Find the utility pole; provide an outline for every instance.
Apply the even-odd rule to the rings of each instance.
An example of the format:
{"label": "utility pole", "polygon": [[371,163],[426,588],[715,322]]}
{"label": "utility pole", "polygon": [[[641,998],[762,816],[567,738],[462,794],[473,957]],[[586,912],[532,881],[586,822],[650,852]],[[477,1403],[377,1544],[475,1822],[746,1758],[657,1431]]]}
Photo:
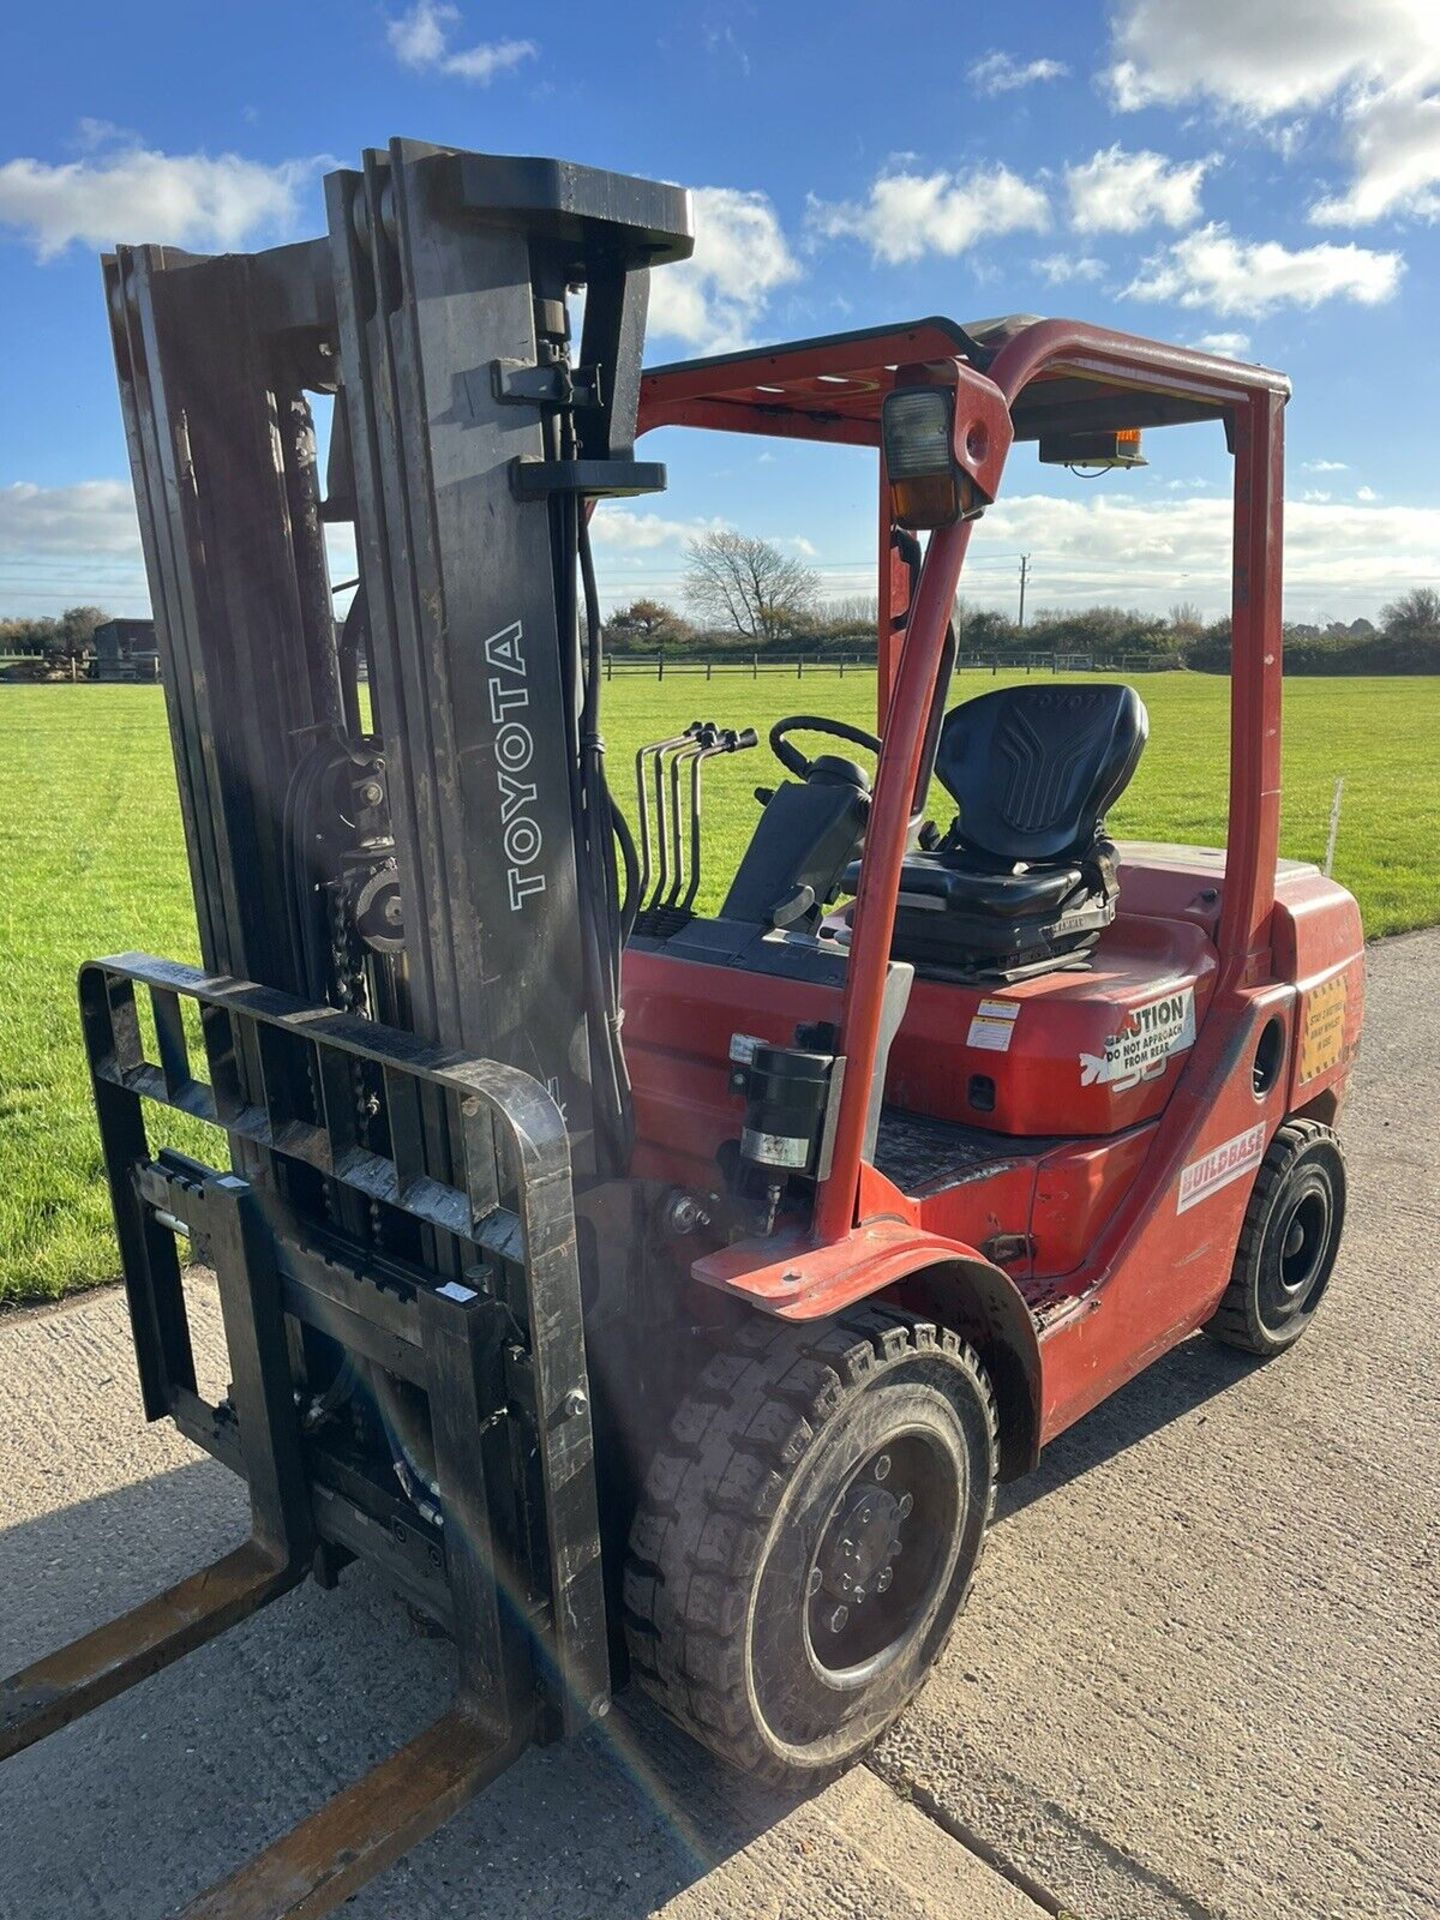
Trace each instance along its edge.
{"label": "utility pole", "polygon": [[1022,554],[1020,561],[1019,590],[1019,603],[1018,626],[1023,628],[1025,615],[1025,598],[1028,570],[1029,554]]}

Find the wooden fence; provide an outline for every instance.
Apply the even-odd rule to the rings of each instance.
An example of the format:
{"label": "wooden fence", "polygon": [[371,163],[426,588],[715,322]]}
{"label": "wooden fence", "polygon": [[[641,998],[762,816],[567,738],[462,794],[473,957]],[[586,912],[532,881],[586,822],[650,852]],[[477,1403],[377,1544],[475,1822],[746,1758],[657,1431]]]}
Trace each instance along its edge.
{"label": "wooden fence", "polygon": [[[701,655],[692,652],[651,655],[606,654],[605,662],[606,680],[635,676],[663,681],[666,677],[702,675],[708,682],[718,674],[736,674],[754,678],[778,674],[799,678],[875,671],[875,659],[864,654],[832,656],[798,655],[788,659],[773,654],[728,652]],[[1002,670],[1031,673],[1139,673],[1176,668],[1180,663],[1176,657],[1135,654],[1100,659],[1092,655],[1039,653],[1016,658],[968,653],[957,657],[956,670],[988,671],[994,676]]]}

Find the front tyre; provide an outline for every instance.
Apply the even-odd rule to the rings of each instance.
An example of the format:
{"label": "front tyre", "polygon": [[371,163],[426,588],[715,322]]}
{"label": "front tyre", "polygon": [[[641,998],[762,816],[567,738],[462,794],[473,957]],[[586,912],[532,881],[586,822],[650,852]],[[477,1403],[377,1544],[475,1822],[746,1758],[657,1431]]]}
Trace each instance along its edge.
{"label": "front tyre", "polygon": [[730,1764],[779,1786],[811,1786],[855,1761],[901,1713],[936,1659],[968,1594],[993,1506],[997,1450],[994,1398],[976,1356],[956,1335],[899,1311],[868,1306],[818,1328],[757,1319],[742,1323],[681,1403],[651,1470],[633,1526],[625,1579],[626,1634],[636,1675],[679,1724]]}
{"label": "front tyre", "polygon": [[1338,1251],[1345,1216],[1346,1174],[1342,1148],[1333,1129],[1311,1120],[1290,1120],[1279,1128],[1261,1164],[1244,1218],[1229,1286],[1204,1331],[1221,1342],[1267,1358],[1286,1350],[1305,1333],[1326,1290]]}

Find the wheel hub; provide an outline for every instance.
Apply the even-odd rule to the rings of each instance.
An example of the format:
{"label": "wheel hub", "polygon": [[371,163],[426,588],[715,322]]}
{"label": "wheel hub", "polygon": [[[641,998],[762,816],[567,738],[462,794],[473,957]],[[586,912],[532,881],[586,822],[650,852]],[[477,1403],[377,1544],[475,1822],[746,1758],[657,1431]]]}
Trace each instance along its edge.
{"label": "wheel hub", "polygon": [[1290,1298],[1307,1295],[1316,1278],[1328,1239],[1330,1224],[1330,1211],[1322,1194],[1308,1192],[1299,1197],[1281,1236],[1278,1279],[1283,1296]]}
{"label": "wheel hub", "polygon": [[907,1489],[885,1484],[890,1472],[890,1458],[882,1453],[846,1492],[821,1542],[810,1578],[811,1595],[822,1591],[840,1604],[828,1611],[827,1622],[832,1632],[842,1632],[852,1607],[861,1606],[870,1595],[886,1593],[893,1581],[893,1562],[902,1549],[902,1530],[915,1502]]}

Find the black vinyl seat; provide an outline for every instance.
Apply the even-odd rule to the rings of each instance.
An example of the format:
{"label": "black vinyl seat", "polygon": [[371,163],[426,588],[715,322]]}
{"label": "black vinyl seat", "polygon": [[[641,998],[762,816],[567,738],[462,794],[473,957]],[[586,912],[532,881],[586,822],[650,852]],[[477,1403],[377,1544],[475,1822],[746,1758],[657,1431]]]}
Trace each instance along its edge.
{"label": "black vinyl seat", "polygon": [[1048,684],[1004,688],[968,701],[947,714],[938,741],[934,771],[956,803],[958,816],[936,851],[910,853],[904,862],[893,946],[895,958],[978,977],[1013,978],[1080,961],[1115,915],[1115,849],[1104,837],[1105,814],[1133,777],[1148,735],[1148,715],[1135,689],[1118,684]]}

